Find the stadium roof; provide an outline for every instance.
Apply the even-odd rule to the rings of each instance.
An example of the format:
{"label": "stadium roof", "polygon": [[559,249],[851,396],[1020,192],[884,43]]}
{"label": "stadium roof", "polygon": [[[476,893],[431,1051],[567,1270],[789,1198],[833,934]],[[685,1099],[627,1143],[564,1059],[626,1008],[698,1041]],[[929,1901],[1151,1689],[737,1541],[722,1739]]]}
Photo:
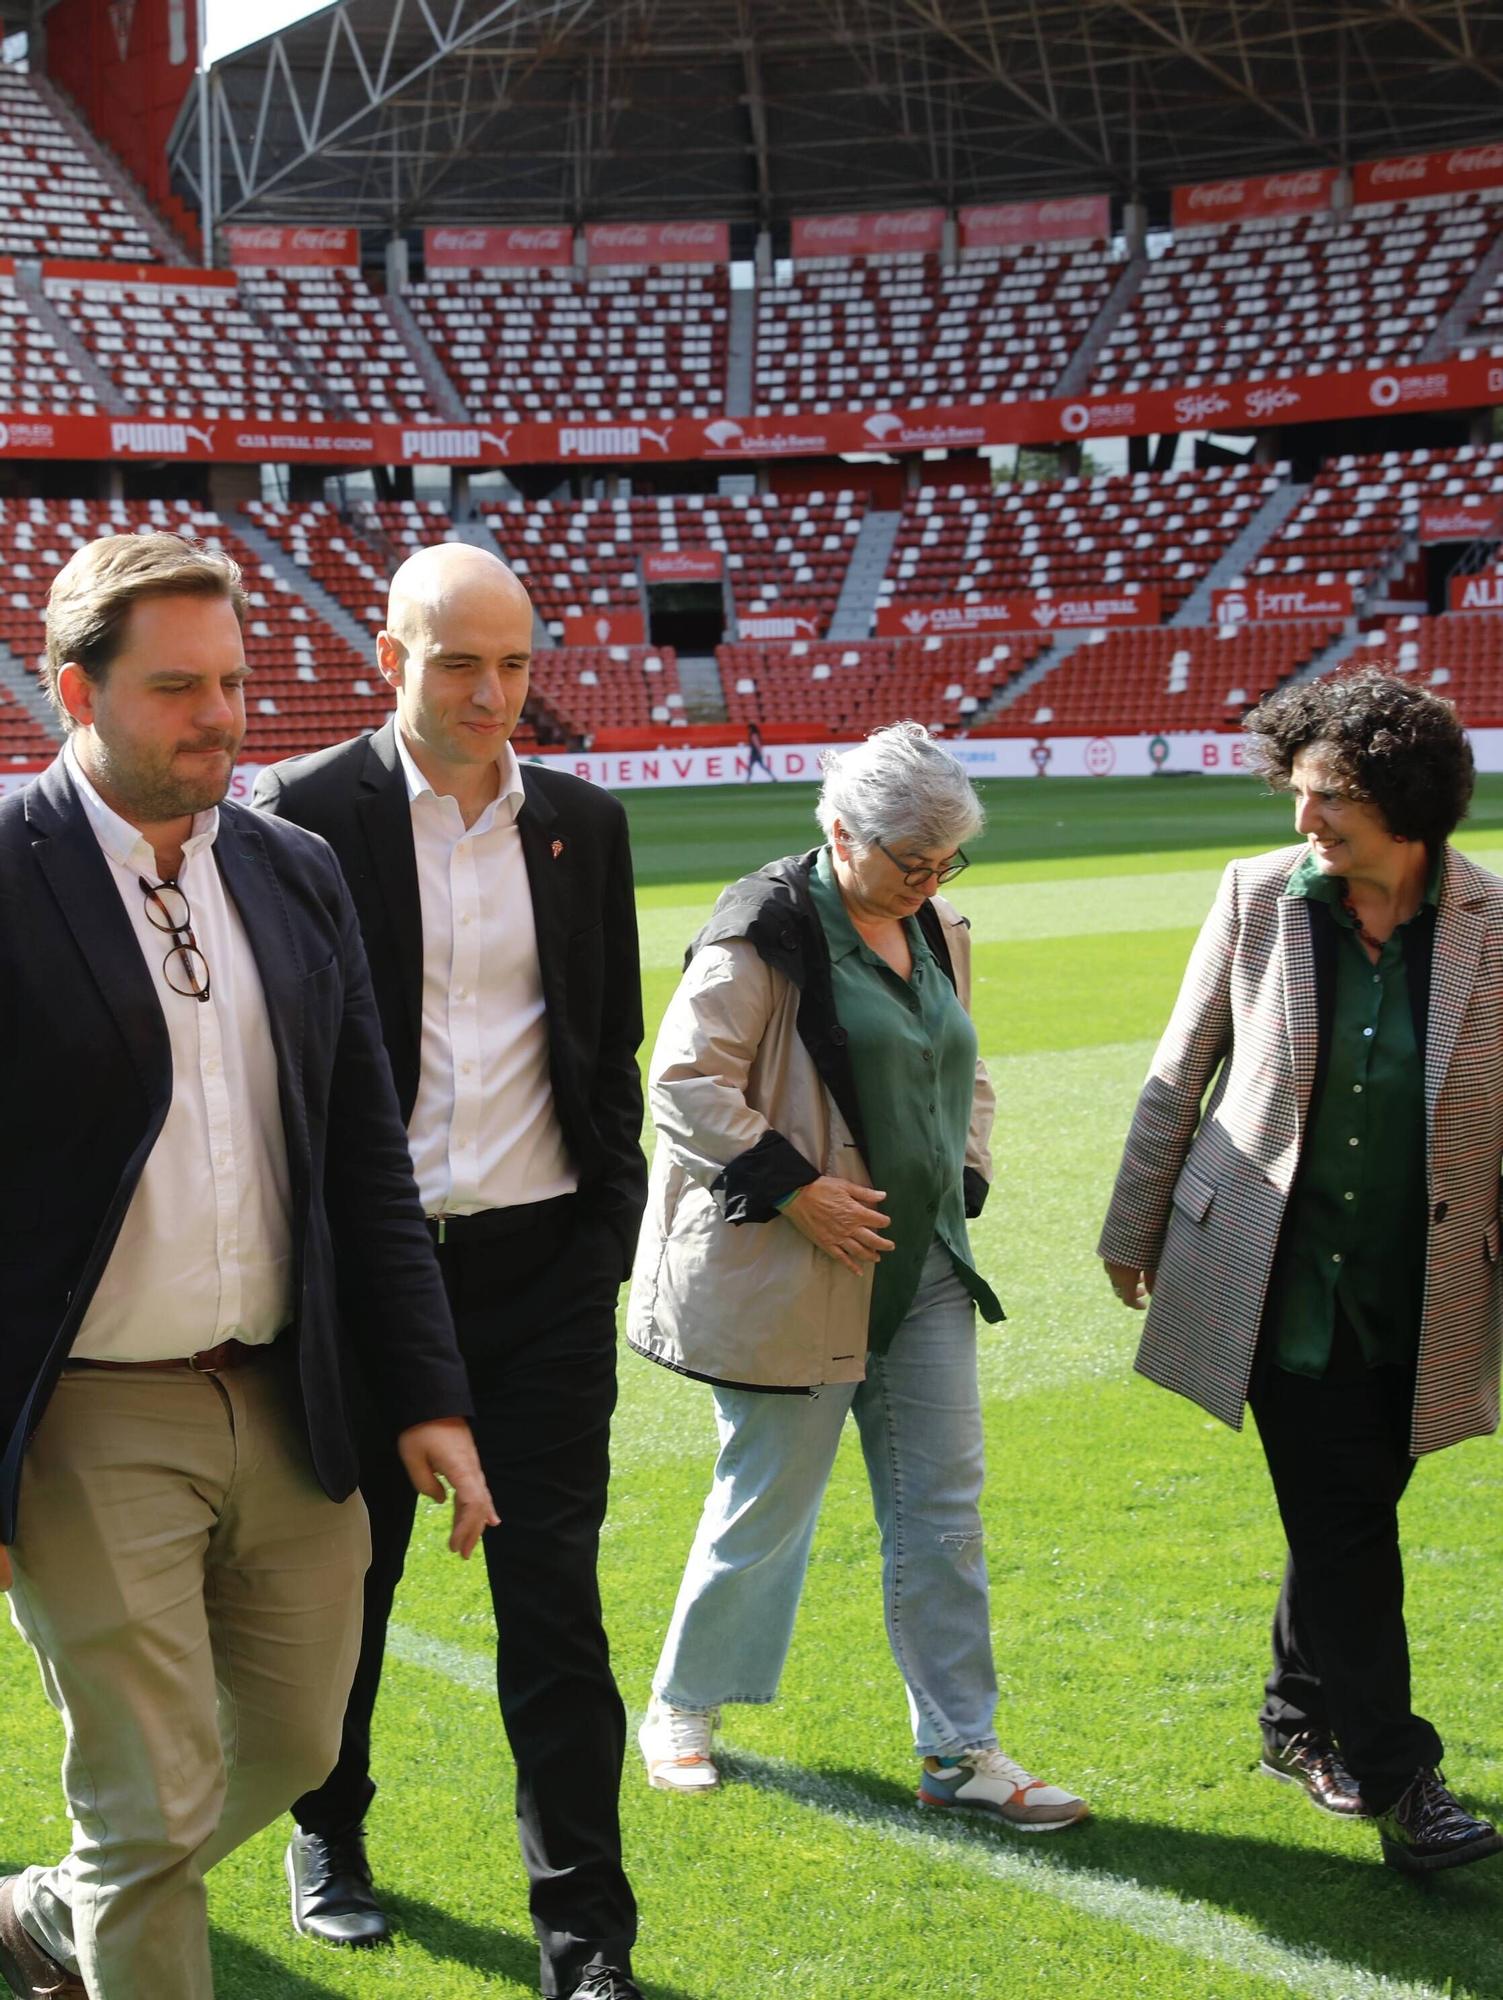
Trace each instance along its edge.
{"label": "stadium roof", "polygon": [[[215,211],[222,218],[344,222],[399,229],[444,222],[531,222],[700,215],[768,227],[799,213],[1103,191],[1155,200],[1172,184],[1503,138],[1503,6],[1471,0],[1084,0],[410,0],[344,0],[218,62],[211,73]],[[200,205],[197,95],[191,92],[174,138],[174,168],[184,197]]]}

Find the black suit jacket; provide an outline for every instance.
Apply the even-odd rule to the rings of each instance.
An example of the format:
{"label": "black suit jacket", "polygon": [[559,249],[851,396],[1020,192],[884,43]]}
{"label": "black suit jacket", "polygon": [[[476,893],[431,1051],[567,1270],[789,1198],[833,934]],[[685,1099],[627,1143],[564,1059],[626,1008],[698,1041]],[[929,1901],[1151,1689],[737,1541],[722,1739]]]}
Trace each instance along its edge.
{"label": "black suit jacket", "polygon": [[[30,786],[0,801],[0,1072],[5,1121],[0,1196],[0,1542],[12,1541],[22,1459],[99,1281],[170,1102],[173,1075],[161,999],[83,807],[60,758]],[[357,1463],[341,1373],[341,1296],[353,1339],[401,1425],[471,1410],[441,1281],[420,1212],[354,911],[333,857],[321,841],[226,804],[212,853],[247,933],[262,981],[275,1051],[290,1173],[293,1270],[290,1332],[314,1467],[323,1488],[338,1500],[354,1489]]]}
{"label": "black suit jacket", "polygon": [[[620,1246],[622,1277],[629,1271],[646,1197],[646,1167],[640,1147],[643,1101],[637,1054],[643,1035],[640,970],[626,813],[608,792],[566,773],[525,762],[521,767],[525,802],[517,820],[530,888],[546,1008],[553,1098],[563,1135],[580,1177],[580,1197],[609,1225]],[[402,1115],[410,1118],[419,1084],[423,939],[410,803],[391,720],[375,733],[263,771],[254,792],[255,805],[323,835],[341,862],[359,915]]]}

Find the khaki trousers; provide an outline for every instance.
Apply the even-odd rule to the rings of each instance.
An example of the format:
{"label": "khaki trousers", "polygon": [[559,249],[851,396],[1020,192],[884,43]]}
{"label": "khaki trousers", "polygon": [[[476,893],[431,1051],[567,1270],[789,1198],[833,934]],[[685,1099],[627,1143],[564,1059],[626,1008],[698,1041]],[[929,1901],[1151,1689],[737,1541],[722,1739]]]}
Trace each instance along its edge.
{"label": "khaki trousers", "polygon": [[316,1484],[287,1376],[292,1357],[277,1348],[219,1377],[178,1370],[64,1372],[23,1463],[12,1619],[37,1654],[46,1691],[67,1726],[62,1780],[73,1825],[72,1852],[55,1867],[26,1869],[15,1896],[18,1916],[37,1942],[83,1979],[91,2000],[212,2000],[204,1873],[328,1774],[338,1755],[343,1711],[357,1656],[370,1534],[360,1497],[335,1505]]}

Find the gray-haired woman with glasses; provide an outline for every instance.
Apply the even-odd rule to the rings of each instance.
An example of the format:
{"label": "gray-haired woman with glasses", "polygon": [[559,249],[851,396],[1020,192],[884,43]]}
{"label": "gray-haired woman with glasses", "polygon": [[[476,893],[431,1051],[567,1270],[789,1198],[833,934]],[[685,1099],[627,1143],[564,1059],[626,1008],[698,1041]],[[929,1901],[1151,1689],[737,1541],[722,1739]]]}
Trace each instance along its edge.
{"label": "gray-haired woman with glasses", "polygon": [[1003,1313],[973,1260],[965,1223],[985,1198],[993,1101],[967,1010],[970,962],[966,921],[935,892],[967,864],[961,843],[980,832],[983,809],[961,766],[916,723],[900,723],[828,762],[818,809],[825,845],[773,863],[727,889],[693,946],[652,1056],[650,1095],[658,1142],[632,1290],[627,1337],[642,1354],[712,1384],[721,1451],[638,1737],[653,1785],[680,1794],[714,1788],[713,1733],[724,1703],[772,1701],[788,1649],[816,1518],[847,1412],[859,1428],[881,1539],[886,1620],[922,1765],[920,1802],[982,1811],[1027,1831],[1054,1830],[1086,1816],[1082,1800],[1034,1778],[998,1748],[987,1578],[979,1510],[984,1454],[976,1370],[975,1311],[996,1322]]}

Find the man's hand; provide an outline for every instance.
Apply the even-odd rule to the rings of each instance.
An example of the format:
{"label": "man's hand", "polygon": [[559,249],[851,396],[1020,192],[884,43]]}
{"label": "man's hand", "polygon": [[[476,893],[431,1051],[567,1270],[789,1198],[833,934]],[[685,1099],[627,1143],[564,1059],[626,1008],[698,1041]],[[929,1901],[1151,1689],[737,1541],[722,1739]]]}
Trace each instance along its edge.
{"label": "man's hand", "polygon": [[445,1497],[445,1480],[453,1490],[453,1524],[448,1547],[465,1559],[471,1555],[485,1528],[500,1525],[467,1421],[458,1417],[437,1419],[409,1427],[398,1435],[397,1448],[414,1489],[440,1503]]}
{"label": "man's hand", "polygon": [[0,1546],[0,1592],[9,1592],[13,1582],[13,1576],[7,1548]]}
{"label": "man's hand", "polygon": [[1108,1278],[1114,1292],[1123,1304],[1135,1310],[1145,1310],[1154,1287],[1157,1272],[1103,1259]]}
{"label": "man's hand", "polygon": [[891,1220],[880,1208],[886,1192],[830,1176],[823,1176],[801,1188],[780,1212],[823,1252],[852,1272],[859,1272],[863,1263],[877,1264],[882,1254],[894,1247],[892,1241],[876,1233]]}

